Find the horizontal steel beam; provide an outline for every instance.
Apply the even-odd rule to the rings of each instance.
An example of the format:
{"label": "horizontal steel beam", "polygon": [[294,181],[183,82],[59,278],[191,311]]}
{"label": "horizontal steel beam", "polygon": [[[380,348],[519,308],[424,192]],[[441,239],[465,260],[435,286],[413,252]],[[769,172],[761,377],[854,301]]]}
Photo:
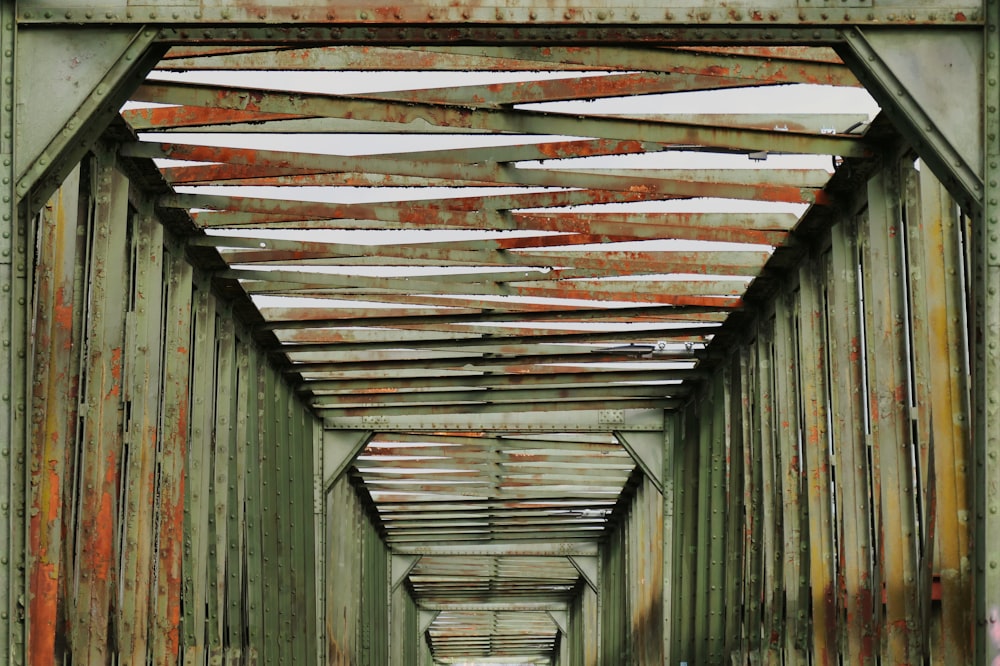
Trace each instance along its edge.
{"label": "horizontal steel beam", "polygon": [[536,611],[565,610],[567,606],[563,603],[544,602],[540,603],[523,602],[519,603],[508,603],[500,602],[473,604],[465,603],[429,603],[421,602],[418,607],[424,610],[455,611],[504,611],[525,612]]}
{"label": "horizontal steel beam", "polygon": [[541,373],[514,375],[500,374],[490,375],[436,376],[399,378],[395,380],[349,379],[324,380],[307,382],[300,387],[300,392],[311,392],[317,396],[326,393],[339,392],[417,389],[473,387],[500,389],[504,387],[519,388],[532,386],[555,385],[579,386],[586,385],[608,385],[618,382],[654,382],[690,380],[698,380],[706,377],[706,372],[698,370],[649,370],[638,365],[633,369],[616,368],[604,371],[582,368],[573,372]]}
{"label": "horizontal steel beam", "polygon": [[525,543],[517,541],[514,542],[494,542],[486,544],[453,545],[455,544],[423,545],[418,544],[393,546],[391,549],[394,554],[408,555],[452,556],[525,557],[550,556],[598,556],[598,547],[596,543],[580,542]]}
{"label": "horizontal steel beam", "polygon": [[656,409],[626,410],[607,409],[603,410],[568,412],[550,411],[543,413],[508,413],[473,415],[441,415],[436,417],[425,415],[381,416],[377,415],[348,417],[325,418],[323,422],[326,429],[335,430],[348,429],[352,430],[401,431],[419,432],[424,431],[520,432],[612,432],[622,430],[653,431],[663,429],[664,410]]}
{"label": "horizontal steel beam", "polygon": [[[830,3],[819,1],[807,5],[797,0],[732,0],[716,8],[686,0],[643,5],[619,1],[584,5],[568,0],[536,5],[530,3],[478,2],[458,5],[444,0],[394,6],[391,11],[376,11],[364,0],[330,3],[315,0],[279,5],[260,3],[233,4],[224,0],[213,0],[171,5],[168,11],[161,3],[150,0],[111,4],[106,11],[95,11],[66,0],[36,0],[19,8],[16,18],[20,25],[43,24],[130,23],[161,27],[160,39],[185,44],[216,41],[240,43],[255,37],[260,41],[330,41],[354,35],[359,42],[364,35],[373,43],[403,41],[399,29],[419,25],[426,34],[419,40],[452,44],[460,34],[470,37],[494,27],[516,28],[511,41],[528,39],[536,30],[549,34],[568,27],[592,26],[607,42],[616,43],[616,27],[626,36],[625,27],[640,35],[639,27],[654,26],[666,32],[689,33],[693,41],[697,30],[719,34],[714,40],[739,41],[742,27],[756,34],[782,26],[796,26],[795,41],[807,43],[822,36],[821,30],[856,24],[891,25],[980,23],[983,19],[980,3],[889,0],[836,3],[836,12]],[[566,38],[580,37],[575,31]]]}

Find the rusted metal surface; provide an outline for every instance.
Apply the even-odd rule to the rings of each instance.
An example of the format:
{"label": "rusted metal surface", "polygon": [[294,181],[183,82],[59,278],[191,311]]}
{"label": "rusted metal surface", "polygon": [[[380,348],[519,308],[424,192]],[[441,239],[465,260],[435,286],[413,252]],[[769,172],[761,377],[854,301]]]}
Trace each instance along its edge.
{"label": "rusted metal surface", "polygon": [[[812,618],[812,649],[815,662],[824,665],[836,663],[839,629],[836,591],[833,516],[836,509],[831,493],[832,476],[831,463],[830,405],[828,331],[825,295],[821,290],[819,281],[807,268],[800,275],[801,314],[799,324],[803,422],[803,468],[807,486],[809,545],[810,560],[809,565]],[[817,262],[819,275],[823,275],[823,258]]]}
{"label": "rusted metal surface", "polygon": [[[433,27],[436,42],[440,28],[463,23],[523,26],[550,25],[578,30],[588,25],[604,28],[622,23],[635,26],[677,26],[689,23],[698,28],[721,25],[726,27],[724,42],[739,39],[741,26],[772,30],[777,25],[791,24],[797,28],[794,41],[811,39],[808,28],[856,24],[917,25],[953,24],[964,25],[982,21],[981,5],[973,3],[908,2],[891,0],[877,6],[867,0],[849,3],[842,11],[831,11],[828,5],[813,6],[782,0],[750,1],[740,0],[714,8],[684,0],[670,3],[666,9],[614,4],[580,7],[565,3],[553,3],[543,6],[524,4],[513,6],[496,3],[474,3],[460,9],[439,1],[418,9],[407,6],[371,7],[363,3],[351,2],[325,3],[291,2],[275,5],[250,2],[233,5],[217,0],[205,0],[180,7],[172,14],[159,15],[160,6],[149,1],[129,3],[129,10],[90,14],[72,5],[67,9],[63,0],[45,0],[22,8],[16,17],[25,23],[96,22],[136,23],[159,22],[165,26],[205,23],[210,26],[219,23],[225,31],[232,26],[262,24],[280,37],[291,41],[307,25],[321,25],[329,37],[328,25],[387,25],[395,29],[412,24]],[[196,41],[200,31],[192,28],[179,42]]]}
{"label": "rusted metal surface", "polygon": [[[0,470],[5,513],[19,528],[4,538],[6,640],[16,663],[23,618],[31,663],[75,662],[408,664],[483,659],[574,663],[861,663],[974,662],[992,648],[969,643],[974,615],[986,626],[987,564],[994,485],[979,471],[969,501],[965,465],[975,460],[991,470],[989,380],[977,365],[970,407],[969,346],[991,355],[972,326],[992,323],[987,285],[992,259],[968,266],[978,247],[928,168],[917,169],[887,126],[869,139],[866,114],[787,111],[775,86],[825,84],[843,92],[859,83],[833,52],[800,45],[843,40],[825,7],[690,8],[688,18],[642,7],[597,38],[598,8],[468,7],[460,22],[409,48],[392,47],[415,36],[413,7],[387,13],[352,6],[232,8],[206,1],[173,17],[206,26],[141,30],[145,42],[178,43],[121,114],[127,130],[110,134],[38,220],[37,239],[3,237],[0,282],[14,291],[1,331],[18,389],[4,392],[1,431],[30,433],[34,448]],[[844,9],[845,23],[982,24],[979,9],[893,3]],[[759,112],[672,112],[680,92],[713,95],[737,86],[774,95]],[[612,434],[630,431],[677,444],[651,479]],[[319,427],[377,434],[357,459],[345,453],[328,479]],[[17,8],[20,26],[94,18],[47,2],[46,10]],[[739,49],[726,46],[725,24],[762,23]],[[792,35],[796,21],[814,26],[795,48],[747,45]],[[418,8],[430,25],[463,12],[457,7]],[[547,29],[502,32],[516,17],[529,24],[549,18]],[[396,579],[391,561],[404,554],[422,558]],[[592,27],[554,40],[552,26],[582,22]],[[365,71],[367,87],[336,78],[346,70]],[[486,43],[486,35],[521,35],[506,46]],[[12,595],[20,569],[28,577],[27,595]],[[31,412],[15,403],[30,388]],[[292,74],[319,76],[302,87]],[[18,355],[29,329],[34,347]]]}
{"label": "rusted metal surface", "polygon": [[64,500],[70,476],[68,456],[76,440],[79,365],[63,351],[79,344],[80,330],[72,315],[83,297],[75,290],[76,276],[80,262],[75,226],[68,222],[75,216],[79,203],[79,173],[78,169],[40,215],[39,226],[44,254],[39,259],[38,308],[35,313],[35,359],[36,377],[33,389],[33,454],[31,462],[32,492],[32,516],[28,532],[29,544],[34,554],[29,579],[30,589],[34,592],[29,609],[32,619],[27,648],[42,663],[55,663],[57,651],[55,640],[57,633],[66,630],[61,617],[59,588],[68,579],[66,548],[63,540],[69,518],[64,515]]}
{"label": "rusted metal surface", "polygon": [[[920,401],[928,406],[923,419],[929,431],[921,433],[921,445],[931,449],[925,462],[928,475],[923,489],[934,499],[926,505],[933,522],[932,542],[922,555],[930,560],[922,566],[921,576],[925,581],[937,574],[941,582],[941,615],[940,634],[931,640],[934,656],[950,663],[963,664],[974,663],[973,655],[961,629],[969,624],[971,585],[968,556],[970,545],[967,515],[970,511],[967,474],[969,453],[968,381],[963,371],[968,343],[962,333],[965,316],[961,286],[947,277],[963,272],[963,260],[959,252],[963,223],[950,197],[932,176],[921,171],[918,183],[918,202],[910,200],[909,217],[913,265],[924,268],[919,278],[913,278],[914,362],[922,371]],[[931,596],[923,589],[922,602]]]}
{"label": "rusted metal surface", "polygon": [[871,493],[870,464],[866,442],[866,411],[864,348],[861,305],[858,301],[859,273],[856,222],[845,218],[832,229],[828,302],[829,312],[841,314],[830,319],[830,357],[837,360],[844,381],[831,383],[831,435],[835,444],[834,469],[853,470],[857,473],[837,473],[836,501],[842,517],[838,537],[842,544],[839,554],[838,587],[842,590],[844,610],[841,652],[857,664],[873,664],[879,651],[876,626],[877,586],[870,554],[873,542],[870,517],[874,503]]}
{"label": "rusted metal surface", "polygon": [[869,194],[872,205],[869,221],[870,231],[864,236],[869,282],[866,286],[871,309],[871,326],[867,343],[869,352],[871,435],[878,456],[880,477],[880,560],[885,573],[886,601],[885,619],[887,652],[894,661],[905,663],[918,658],[924,636],[917,630],[919,609],[917,578],[918,536],[915,529],[917,512],[914,484],[921,478],[913,472],[919,469],[904,409],[911,400],[905,337],[908,323],[902,316],[906,285],[898,278],[903,271],[902,237],[906,234],[899,200],[900,173],[888,170],[871,182]]}

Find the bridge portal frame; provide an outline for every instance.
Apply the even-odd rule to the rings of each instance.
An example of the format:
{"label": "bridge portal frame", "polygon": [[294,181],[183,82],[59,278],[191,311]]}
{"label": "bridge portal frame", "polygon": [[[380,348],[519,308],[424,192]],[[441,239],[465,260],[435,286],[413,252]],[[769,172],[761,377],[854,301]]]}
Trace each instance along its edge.
{"label": "bridge portal frame", "polygon": [[[7,3],[0,6],[0,355],[0,439],[6,442],[0,465],[0,513],[7,527],[0,548],[0,616],[9,624],[8,636],[23,635],[25,621],[27,525],[31,511],[25,504],[30,432],[29,321],[32,258],[36,241],[30,221],[87,150],[91,150],[129,92],[172,43],[345,43],[419,44],[459,38],[474,43],[507,42],[585,44],[596,42],[753,45],[827,45],[836,47],[920,156],[973,220],[973,358],[975,618],[977,662],[984,663],[995,654],[987,636],[990,628],[1000,625],[1000,397],[1000,53],[1000,8],[996,3],[947,0],[855,0],[844,3],[821,0],[739,0],[706,7],[705,3],[665,2],[652,7],[610,3],[581,8],[578,3],[558,2],[535,8],[529,3],[427,3],[396,8],[360,3],[291,2],[229,5],[221,0],[188,1],[171,4],[118,0],[98,6],[73,0]],[[66,51],[81,51],[91,56],[67,69]],[[69,79],[74,82],[73,94],[47,104]],[[24,660],[12,649],[13,663]]]}

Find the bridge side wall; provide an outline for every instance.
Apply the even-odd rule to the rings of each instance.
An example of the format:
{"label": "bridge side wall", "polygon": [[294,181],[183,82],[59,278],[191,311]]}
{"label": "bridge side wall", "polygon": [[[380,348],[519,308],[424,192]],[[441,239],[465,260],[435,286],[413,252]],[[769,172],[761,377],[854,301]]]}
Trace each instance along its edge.
{"label": "bridge side wall", "polygon": [[867,184],[854,209],[835,213],[828,235],[809,250],[772,301],[761,308],[755,330],[719,368],[685,412],[674,460],[674,571],[669,575],[672,610],[670,663],[805,663],[808,654],[815,664],[874,663],[878,655],[884,662],[973,664],[971,625],[973,579],[970,536],[971,503],[966,475],[971,472],[968,221],[927,169],[905,156],[888,162]]}
{"label": "bridge side wall", "polygon": [[28,305],[33,331],[28,358],[31,368],[31,458],[28,462],[28,595],[23,601],[31,663],[192,663],[317,663],[317,600],[312,487],[312,449],[316,424],[204,274],[192,264],[158,218],[149,196],[133,185],[110,146],[101,146],[86,157],[32,222],[36,232],[33,291]]}
{"label": "bridge side wall", "polygon": [[[648,478],[642,477],[625,506],[620,506],[615,517],[617,522],[601,548],[599,594],[600,647],[601,664],[662,664],[663,563],[662,550],[663,507],[660,493]],[[584,615],[586,599],[582,599],[575,614]]]}
{"label": "bridge side wall", "polygon": [[326,602],[325,621],[326,663],[332,666],[375,666],[389,663],[389,554],[349,478],[346,474],[333,484],[326,495],[327,561],[325,597]]}

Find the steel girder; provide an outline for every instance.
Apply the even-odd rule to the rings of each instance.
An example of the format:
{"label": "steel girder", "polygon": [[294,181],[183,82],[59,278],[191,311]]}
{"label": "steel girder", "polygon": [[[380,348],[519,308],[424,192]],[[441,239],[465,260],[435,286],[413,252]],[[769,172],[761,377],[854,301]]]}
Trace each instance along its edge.
{"label": "steel girder", "polygon": [[[996,365],[1000,356],[991,341],[1000,339],[1000,306],[995,296],[997,188],[997,106],[998,10],[990,4],[938,2],[799,2],[726,3],[725,9],[661,4],[654,8],[602,7],[420,6],[387,13],[364,6],[295,4],[233,7],[208,1],[165,10],[152,3],[120,2],[94,7],[71,1],[4,6],[0,48],[4,90],[0,142],[3,170],[3,235],[0,241],[0,305],[7,328],[0,328],[4,344],[3,411],[0,415],[0,433],[10,433],[13,462],[26,448],[25,401],[28,372],[24,359],[27,317],[23,313],[28,279],[29,218],[101,132],[135,84],[159,60],[166,46],[182,44],[248,44],[253,42],[431,44],[456,38],[487,44],[501,38],[526,44],[550,41],[579,44],[593,42],[835,45],[924,159],[979,224],[975,293],[980,344],[976,358],[978,544],[978,620],[996,623],[1000,598],[990,598],[987,591],[1000,589],[989,553],[1000,552],[996,519],[997,441]],[[12,521],[9,562],[22,561],[24,533],[19,524],[20,463],[7,462],[5,487]],[[329,422],[329,428],[421,430],[421,424],[404,413]],[[527,429],[621,430],[617,414],[600,414],[592,424],[540,424],[531,419],[515,425]],[[50,106],[48,92],[68,78],[79,84],[74,95]],[[982,111],[982,123],[971,123],[960,105],[941,101],[967,97]],[[18,582],[8,579],[1,592],[9,595],[0,607],[16,613]],[[978,633],[980,655],[992,655],[985,630]],[[949,81],[949,95],[926,85],[927,80]],[[11,624],[11,652],[16,653],[17,627]],[[449,427],[477,427],[457,419]],[[89,54],[80,64],[72,61],[79,53]],[[500,418],[497,427],[510,427],[510,420]]]}

